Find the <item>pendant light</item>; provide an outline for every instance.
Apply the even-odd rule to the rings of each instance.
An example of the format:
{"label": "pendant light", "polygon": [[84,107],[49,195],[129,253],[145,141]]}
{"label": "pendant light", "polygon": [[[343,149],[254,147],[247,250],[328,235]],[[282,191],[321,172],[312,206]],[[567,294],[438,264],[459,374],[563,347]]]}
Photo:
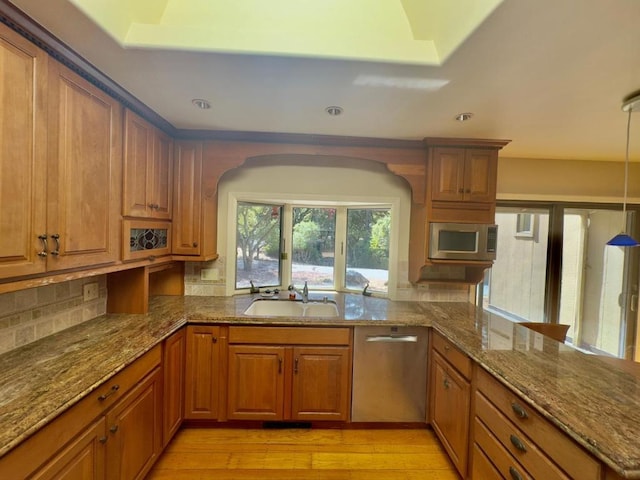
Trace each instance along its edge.
{"label": "pendant light", "polygon": [[623,102],[622,110],[628,113],[627,123],[626,138],[625,163],[624,184],[623,206],[622,217],[622,231],[607,242],[607,245],[622,247],[637,247],[640,243],[626,233],[626,209],[628,189],[629,152],[630,136],[631,114],[636,110],[640,110],[640,95],[637,95]]}

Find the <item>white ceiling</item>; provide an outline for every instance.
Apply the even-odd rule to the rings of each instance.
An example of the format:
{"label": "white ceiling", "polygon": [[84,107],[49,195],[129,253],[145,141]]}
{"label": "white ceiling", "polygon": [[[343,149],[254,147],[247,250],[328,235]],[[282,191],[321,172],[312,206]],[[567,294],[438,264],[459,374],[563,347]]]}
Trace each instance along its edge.
{"label": "white ceiling", "polygon": [[[432,136],[491,138],[513,140],[502,152],[503,157],[603,160],[623,160],[627,115],[621,111],[622,99],[640,89],[640,0],[505,0],[439,65],[421,65],[383,61],[360,61],[286,55],[260,55],[159,49],[124,48],[67,0],[11,0],[18,7],[177,128],[318,134],[410,139]],[[390,79],[439,79],[448,82],[438,90],[392,87]],[[640,162],[640,112],[633,114],[631,156]],[[198,110],[191,105],[192,98],[205,98],[213,104],[211,110]],[[345,110],[341,116],[331,117],[323,110],[330,105],[339,105]],[[454,121],[456,113],[474,112],[473,120],[463,123]],[[379,86],[362,84],[363,77],[384,77]],[[397,83],[413,85],[407,80]]]}

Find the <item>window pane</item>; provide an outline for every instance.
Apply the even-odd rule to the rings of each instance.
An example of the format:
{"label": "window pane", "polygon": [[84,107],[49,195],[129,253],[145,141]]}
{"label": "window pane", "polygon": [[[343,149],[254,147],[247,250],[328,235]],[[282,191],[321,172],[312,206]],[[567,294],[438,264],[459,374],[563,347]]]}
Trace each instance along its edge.
{"label": "window pane", "polygon": [[389,264],[389,238],[391,215],[389,209],[347,209],[346,273],[345,278],[346,288],[362,290],[368,283],[371,291],[387,292],[388,288]]}
{"label": "window pane", "polygon": [[292,283],[297,286],[302,285],[306,280],[309,288],[318,289],[334,289],[334,268],[336,212],[335,208],[319,208],[293,207],[292,270]]}
{"label": "window pane", "polygon": [[[486,309],[494,311],[513,319],[540,322],[544,321],[545,292],[549,212],[543,209],[526,209],[526,211],[516,208],[498,207],[496,211],[496,223],[498,227],[497,257],[492,268],[485,275],[485,281],[483,293],[483,304]],[[523,213],[528,214],[529,234],[522,236]]]}
{"label": "window pane", "polygon": [[237,254],[236,265],[236,289],[249,288],[251,279],[256,286],[277,286],[281,284],[280,254],[282,206],[239,202],[237,206],[237,213],[236,250]]}
{"label": "window pane", "polygon": [[579,347],[598,352],[605,352],[616,356],[620,355],[620,343],[623,338],[623,308],[618,304],[623,292],[625,268],[625,254],[628,249],[606,246],[606,242],[620,231],[622,213],[618,211],[587,209],[566,209],[564,216],[562,278],[561,289],[560,322],[571,325],[567,335],[567,341]]}

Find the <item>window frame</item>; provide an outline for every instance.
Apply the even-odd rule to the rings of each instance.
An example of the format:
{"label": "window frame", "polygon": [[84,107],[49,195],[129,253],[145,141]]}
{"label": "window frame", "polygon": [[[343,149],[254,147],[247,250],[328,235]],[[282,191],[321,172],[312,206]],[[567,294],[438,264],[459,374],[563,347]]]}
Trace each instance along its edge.
{"label": "window frame", "polygon": [[[281,261],[281,285],[268,287],[284,290],[291,284],[292,246],[292,209],[296,207],[323,208],[336,208],[336,258],[341,241],[346,249],[346,209],[351,208],[370,208],[375,209],[388,208],[391,213],[389,240],[389,267],[387,292],[371,291],[374,295],[386,298],[395,296],[391,291],[392,286],[397,285],[399,226],[400,198],[392,197],[363,198],[346,196],[338,199],[317,195],[302,196],[298,195],[270,195],[250,193],[229,192],[227,230],[227,260],[225,269],[226,275],[226,296],[250,293],[250,288],[236,288],[236,269],[234,264],[236,257],[236,231],[237,207],[239,203],[277,204],[283,206],[283,211],[281,238],[281,253],[285,253],[286,259]],[[353,293],[362,291],[346,288],[346,269],[345,250],[343,249],[340,267],[334,261],[334,285],[329,289],[316,291]],[[344,219],[341,226],[339,219],[342,215]]]}
{"label": "window frame", "polygon": [[[527,209],[541,209],[549,211],[549,225],[547,243],[546,274],[544,301],[544,322],[551,323],[558,323],[560,314],[563,236],[565,211],[573,209],[599,209],[617,211],[622,211],[622,204],[610,203],[527,201],[519,201],[497,200],[496,207]],[[630,306],[631,313],[635,313],[635,321],[626,323],[624,327],[626,331],[626,352],[627,358],[634,358],[637,347],[640,324],[639,313]],[[627,217],[627,231],[635,238],[640,238],[640,205],[627,205],[627,212],[635,215],[635,228],[631,230],[632,221]],[[629,272],[625,281],[638,285],[640,272],[638,266],[638,250],[633,250],[636,260],[631,263],[636,265],[635,272]],[[484,281],[476,286],[476,303],[482,307]]]}

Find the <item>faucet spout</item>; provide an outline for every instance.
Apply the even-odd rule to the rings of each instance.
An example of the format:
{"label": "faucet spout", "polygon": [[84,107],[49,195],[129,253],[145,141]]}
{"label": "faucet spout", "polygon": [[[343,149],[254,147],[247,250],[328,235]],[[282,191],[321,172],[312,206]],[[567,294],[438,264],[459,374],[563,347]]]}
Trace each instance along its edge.
{"label": "faucet spout", "polygon": [[301,296],[303,304],[304,303],[308,303],[309,299],[309,291],[307,283],[307,281],[305,281],[302,290],[301,290],[297,288],[292,284],[288,286],[288,291],[293,291],[297,293]]}

